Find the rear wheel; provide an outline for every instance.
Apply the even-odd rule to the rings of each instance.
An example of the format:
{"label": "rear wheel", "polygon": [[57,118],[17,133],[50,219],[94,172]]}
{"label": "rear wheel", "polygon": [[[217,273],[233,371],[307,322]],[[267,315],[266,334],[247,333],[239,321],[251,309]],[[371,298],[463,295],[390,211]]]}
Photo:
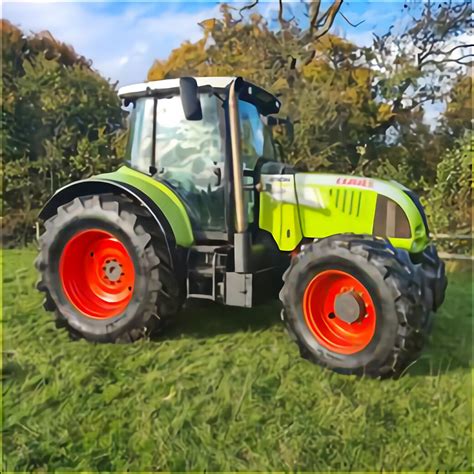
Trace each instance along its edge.
{"label": "rear wheel", "polygon": [[159,233],[155,222],[145,209],[126,198],[110,194],[80,197],[58,208],[57,214],[45,222],[46,231],[40,238],[41,250],[35,264],[41,276],[37,288],[45,293],[45,308],[55,313],[57,325],[66,328],[74,338],[80,337],[99,342],[130,342],[159,328],[169,318],[179,310],[183,300],[183,288],[173,270],[173,262],[165,237]]}
{"label": "rear wheel", "polygon": [[299,346],[302,356],[314,362],[342,373],[382,377],[397,376],[419,355],[426,337],[425,328],[430,309],[425,304],[414,266],[405,252],[394,248],[388,241],[369,236],[337,235],[304,246],[301,252],[294,258],[284,277],[285,282],[280,295],[283,306],[282,316],[290,333]]}

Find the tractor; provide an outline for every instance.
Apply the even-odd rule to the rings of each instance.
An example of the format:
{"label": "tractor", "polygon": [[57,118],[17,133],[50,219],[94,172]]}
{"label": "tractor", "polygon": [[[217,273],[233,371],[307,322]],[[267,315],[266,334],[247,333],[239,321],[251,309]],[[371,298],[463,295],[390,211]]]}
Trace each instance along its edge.
{"label": "tractor", "polygon": [[44,309],[53,312],[57,327],[64,327],[74,339],[81,338],[95,342],[132,342],[155,331],[163,331],[188,299],[208,300],[225,305],[250,308],[277,298],[281,299],[281,318],[304,358],[340,373],[382,378],[400,376],[419,355],[429,335],[434,314],[443,301],[447,284],[444,265],[430,239],[427,220],[418,196],[397,182],[370,178],[300,171],[285,161],[274,137],[275,127],[291,134],[292,122],[281,117],[281,104],[275,95],[240,77],[183,77],[120,87],[119,95],[129,112],[129,138],[124,164],[117,170],[72,183],[56,191],[38,215],[44,231],[39,238],[39,254],[35,263],[40,276],[37,287],[45,295]]}

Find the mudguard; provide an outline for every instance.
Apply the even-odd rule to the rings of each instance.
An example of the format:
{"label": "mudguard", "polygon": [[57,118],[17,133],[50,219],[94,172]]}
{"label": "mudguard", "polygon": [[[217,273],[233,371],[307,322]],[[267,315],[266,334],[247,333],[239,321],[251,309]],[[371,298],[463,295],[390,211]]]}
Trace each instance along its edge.
{"label": "mudguard", "polygon": [[74,182],[58,190],[49,200],[39,214],[39,218],[45,220],[55,214],[57,208],[79,196],[107,193],[121,193],[142,204],[155,219],[162,232],[169,238],[171,234],[176,244],[183,247],[190,247],[194,242],[194,238],[190,220],[185,208],[179,198],[172,190],[162,183],[150,177],[126,167],[123,167],[114,172],[100,175],[84,180]]}

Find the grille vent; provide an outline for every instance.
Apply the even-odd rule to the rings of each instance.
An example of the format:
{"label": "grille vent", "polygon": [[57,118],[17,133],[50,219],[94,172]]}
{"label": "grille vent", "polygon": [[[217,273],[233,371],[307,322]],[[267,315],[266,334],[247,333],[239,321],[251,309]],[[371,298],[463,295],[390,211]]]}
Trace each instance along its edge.
{"label": "grille vent", "polygon": [[330,189],[329,191],[331,202],[333,208],[337,208],[342,213],[356,217],[360,215],[362,205],[362,201],[363,193],[356,189]]}

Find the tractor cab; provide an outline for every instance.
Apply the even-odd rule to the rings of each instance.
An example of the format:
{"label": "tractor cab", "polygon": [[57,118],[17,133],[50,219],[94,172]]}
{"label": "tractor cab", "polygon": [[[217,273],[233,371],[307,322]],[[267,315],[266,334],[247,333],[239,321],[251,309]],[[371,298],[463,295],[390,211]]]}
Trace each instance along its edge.
{"label": "tractor cab", "polygon": [[[119,94],[125,104],[131,106],[129,139],[126,157],[129,166],[164,183],[177,193],[185,205],[190,217],[194,233],[198,240],[219,240],[228,241],[233,231],[233,213],[229,211],[235,193],[232,187],[233,182],[242,188],[246,223],[255,222],[255,198],[252,191],[257,165],[260,161],[278,161],[277,153],[268,116],[279,112],[280,103],[276,97],[253,84],[233,77],[211,77],[207,78],[187,78],[157,81],[120,88]],[[232,161],[232,135],[238,135],[239,163],[234,167]],[[236,108],[235,117],[230,113]]]}

